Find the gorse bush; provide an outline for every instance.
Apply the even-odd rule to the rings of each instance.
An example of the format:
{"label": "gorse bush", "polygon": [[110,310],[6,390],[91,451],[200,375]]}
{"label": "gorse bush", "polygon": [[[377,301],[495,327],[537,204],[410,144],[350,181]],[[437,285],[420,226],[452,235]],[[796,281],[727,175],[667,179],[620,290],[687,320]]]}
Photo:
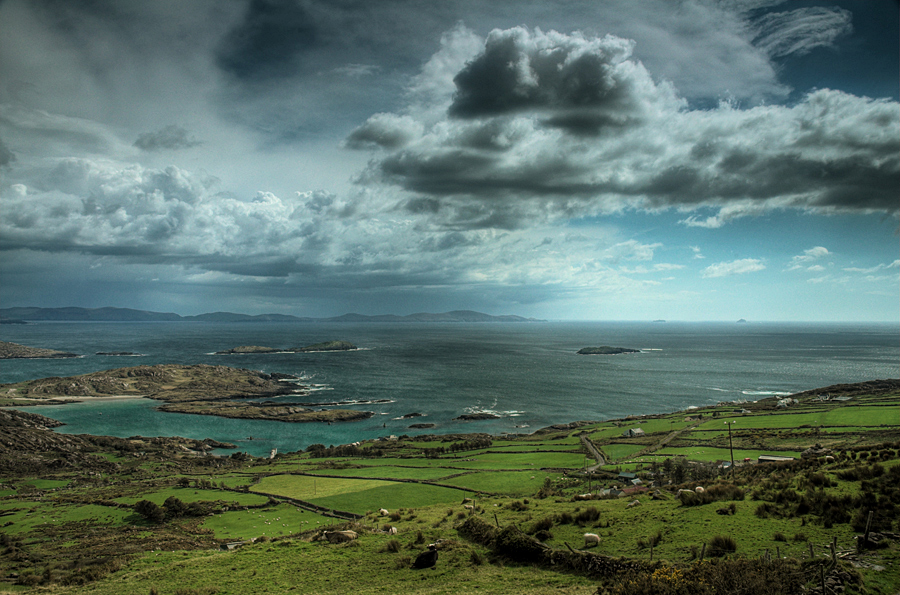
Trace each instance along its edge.
{"label": "gorse bush", "polygon": [[789,560],[770,560],[719,559],[693,563],[683,567],[663,565],[650,572],[637,571],[618,577],[608,589],[609,595],[717,595],[725,593],[732,595],[768,595],[786,593],[799,593],[806,579],[798,562]]}

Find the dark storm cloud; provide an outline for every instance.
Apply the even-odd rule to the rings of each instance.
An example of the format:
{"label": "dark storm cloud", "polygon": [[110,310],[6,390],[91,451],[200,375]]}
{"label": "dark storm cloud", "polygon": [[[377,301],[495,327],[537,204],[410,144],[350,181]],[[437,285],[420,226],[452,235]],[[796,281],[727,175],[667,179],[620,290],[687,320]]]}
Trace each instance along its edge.
{"label": "dark storm cloud", "polygon": [[189,148],[199,146],[201,142],[191,137],[188,131],[181,127],[176,125],[170,125],[158,131],[152,132],[142,133],[135,142],[134,146],[143,150],[149,151],[162,150],[176,150]]}
{"label": "dark storm cloud", "polygon": [[12,162],[16,159],[15,155],[3,142],[0,138],[0,166],[7,165]]}
{"label": "dark storm cloud", "polygon": [[251,0],[242,20],[222,40],[216,56],[217,63],[222,70],[244,81],[256,81],[289,77],[297,73],[302,64],[303,54],[318,44],[319,38],[316,26],[310,14],[303,5],[295,0]]}
{"label": "dark storm cloud", "polygon": [[[727,207],[728,217],[771,208],[843,209],[897,213],[900,137],[896,103],[827,90],[813,92],[791,107],[769,105],[741,110],[726,102],[711,110],[690,110],[669,85],[656,84],[641,64],[630,58],[632,43],[613,37],[594,38],[519,28],[491,32],[478,55],[464,65],[453,79],[456,89],[443,119],[429,125],[423,117],[421,134],[372,161],[359,183],[384,183],[416,194],[405,206],[410,213],[429,213],[435,221],[453,228],[481,229],[490,224],[506,230],[559,216],[576,217],[625,208],[696,208],[703,206]],[[400,128],[400,119],[378,115],[383,128]],[[403,116],[404,129],[412,129],[408,116]],[[373,127],[371,119],[357,133]]]}
{"label": "dark storm cloud", "polygon": [[642,98],[634,87],[637,82],[629,71],[636,65],[625,62],[631,55],[633,42],[611,36],[589,40],[576,36],[562,35],[552,31],[546,35],[539,31],[533,34],[524,27],[503,31],[495,30],[488,36],[482,53],[463,68],[454,79],[457,91],[449,110],[450,116],[463,117],[495,116],[513,112],[545,109],[608,110],[618,114],[639,110]]}

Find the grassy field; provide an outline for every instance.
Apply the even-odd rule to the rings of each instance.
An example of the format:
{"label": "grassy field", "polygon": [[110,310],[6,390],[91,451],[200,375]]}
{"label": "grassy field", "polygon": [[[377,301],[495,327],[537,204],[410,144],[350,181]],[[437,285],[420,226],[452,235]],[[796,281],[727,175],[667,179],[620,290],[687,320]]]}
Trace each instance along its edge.
{"label": "grassy field", "polygon": [[[436,453],[431,448],[468,444],[461,438],[446,442],[415,438],[367,443],[357,456],[315,458],[309,453],[280,454],[273,460],[182,456],[149,460],[117,448],[99,454],[117,473],[67,467],[31,475],[8,472],[0,478],[0,592],[199,595],[238,593],[347,593],[350,573],[354,593],[595,593],[599,586],[611,593],[701,593],[722,576],[757,577],[754,564],[766,559],[783,576],[813,588],[823,572],[841,582],[846,594],[895,595],[900,587],[900,544],[887,536],[881,548],[856,551],[856,537],[864,531],[870,509],[874,532],[897,534],[900,497],[900,390],[889,394],[857,395],[847,402],[802,402],[784,411],[769,400],[746,406],[749,413],[736,413],[733,405],[627,420],[616,420],[527,436],[498,438],[470,450]],[[438,543],[439,560],[434,570],[414,570],[411,561],[431,543]],[[599,497],[601,488],[633,488],[620,471],[637,472],[645,489],[617,497]],[[584,432],[609,460],[589,476],[583,470],[596,464],[580,443]],[[321,531],[353,528],[359,538],[348,543],[328,544]],[[354,522],[317,512],[307,505],[361,515]],[[794,463],[756,464],[764,453],[795,457]],[[767,593],[764,583],[756,587],[719,587],[718,592]],[[801,461],[801,452],[819,443],[831,450]],[[584,533],[598,534],[599,543],[585,551]],[[733,456],[738,465],[733,475],[719,464]],[[645,434],[623,439],[623,430],[640,427]],[[713,550],[728,537],[735,550]],[[241,542],[235,551],[222,551],[223,543]],[[733,421],[731,446],[725,423]],[[581,500],[590,489],[598,497]]]}

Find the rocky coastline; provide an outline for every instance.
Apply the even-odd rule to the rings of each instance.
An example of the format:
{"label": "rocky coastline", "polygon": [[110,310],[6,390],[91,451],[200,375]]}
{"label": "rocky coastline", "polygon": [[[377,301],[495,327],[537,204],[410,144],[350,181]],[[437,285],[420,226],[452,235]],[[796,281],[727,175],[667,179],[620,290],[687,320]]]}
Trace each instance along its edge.
{"label": "rocky coastline", "polygon": [[309,394],[300,384],[282,382],[287,378],[298,381],[297,377],[221,366],[164,364],[160,365],[123,368],[64,378],[55,377],[10,384],[0,385],[3,405],[36,405],[83,401],[95,398],[128,397],[142,397],[164,402],[158,409],[162,411],[216,416],[230,418],[294,422],[326,422],[355,421],[372,417],[372,412],[347,409],[315,409],[300,405],[286,405],[270,402],[256,402],[260,399],[289,395],[295,396]]}
{"label": "rocky coastline", "polygon": [[78,354],[50,349],[30,347],[10,342],[0,342],[0,359],[50,359],[73,358],[81,357]]}

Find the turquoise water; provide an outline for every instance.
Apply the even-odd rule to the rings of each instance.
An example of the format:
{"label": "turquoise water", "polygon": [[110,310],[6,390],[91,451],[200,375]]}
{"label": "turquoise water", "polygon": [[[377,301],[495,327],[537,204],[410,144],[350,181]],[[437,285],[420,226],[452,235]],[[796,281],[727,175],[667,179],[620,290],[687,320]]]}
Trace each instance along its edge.
{"label": "turquoise water", "polygon": [[[75,352],[86,357],[64,360],[0,360],[0,383],[51,376],[66,376],[133,365],[167,363],[207,363],[301,375],[316,391],[298,402],[389,400],[385,403],[361,403],[352,407],[376,413],[370,420],[330,425],[237,420],[157,412],[149,399],[31,408],[68,424],[57,431],[124,436],[177,435],[231,441],[250,454],[267,454],[272,447],[289,452],[315,443],[338,444],[387,435],[416,434],[407,426],[418,421],[438,424],[430,433],[475,432],[526,433],[548,425],[586,419],[600,420],[795,392],[836,383],[900,377],[900,328],[890,324],[576,323],[491,324],[183,323],[46,323],[1,327],[2,340]],[[241,345],[293,348],[331,339],[348,340],[362,348],[353,352],[216,356],[211,353]],[[577,349],[598,344],[644,349],[640,354],[609,356],[576,356]],[[473,422],[453,421],[461,413],[491,411],[500,419]],[[97,351],[126,351],[144,354],[139,357],[93,356]],[[413,412],[426,415],[412,420],[400,418]]]}

